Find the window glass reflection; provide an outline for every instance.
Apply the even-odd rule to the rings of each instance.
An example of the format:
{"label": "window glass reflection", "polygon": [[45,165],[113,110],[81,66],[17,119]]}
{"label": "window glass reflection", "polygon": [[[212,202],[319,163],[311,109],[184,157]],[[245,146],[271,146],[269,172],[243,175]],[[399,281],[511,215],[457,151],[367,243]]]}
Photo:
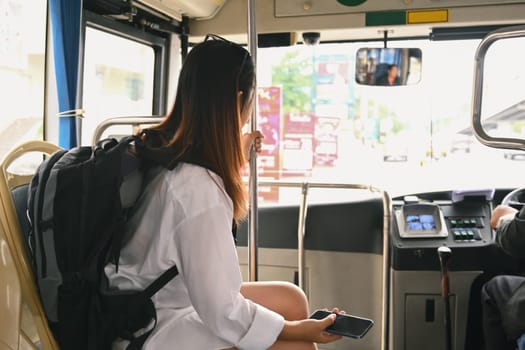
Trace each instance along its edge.
{"label": "window glass reflection", "polygon": [[[99,123],[108,118],[123,116],[147,116],[152,114],[153,98],[154,62],[154,51],[152,47],[95,29],[88,27],[86,31],[86,39],[84,69],[83,106],[85,111],[82,123],[82,145],[91,145],[94,130]],[[127,127],[115,127],[108,130],[112,135],[127,134],[133,132]]]}

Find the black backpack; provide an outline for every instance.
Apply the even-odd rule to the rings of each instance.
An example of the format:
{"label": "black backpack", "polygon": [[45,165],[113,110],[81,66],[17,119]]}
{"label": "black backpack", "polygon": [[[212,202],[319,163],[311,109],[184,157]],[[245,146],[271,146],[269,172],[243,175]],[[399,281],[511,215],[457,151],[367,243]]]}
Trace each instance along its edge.
{"label": "black backpack", "polygon": [[[171,267],[143,291],[110,290],[104,272],[104,266],[112,260],[117,265],[126,222],[142,188],[143,164],[134,154],[133,147],[138,147],[142,142],[137,136],[130,136],[119,141],[112,139],[101,140],[95,147],[84,146],[56,152],[40,165],[29,186],[28,201],[28,216],[31,228],[28,245],[33,264],[34,273],[46,317],[61,350],[75,349],[98,350],[111,349],[112,342],[118,338],[130,340],[129,349],[140,349],[156,324],[156,313],[151,297],[167,283],[178,274],[176,266]],[[137,336],[138,331],[150,325],[148,330]]]}

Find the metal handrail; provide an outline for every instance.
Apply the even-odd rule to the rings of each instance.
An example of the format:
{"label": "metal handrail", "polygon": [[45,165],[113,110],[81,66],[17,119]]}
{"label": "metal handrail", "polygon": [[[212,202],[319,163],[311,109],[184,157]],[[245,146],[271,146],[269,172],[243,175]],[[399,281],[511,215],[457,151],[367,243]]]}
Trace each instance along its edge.
{"label": "metal handrail", "polygon": [[389,263],[390,259],[389,253],[390,237],[391,203],[391,198],[387,192],[371,185],[361,184],[337,183],[296,182],[274,180],[259,181],[259,186],[293,187],[297,188],[301,188],[301,200],[299,208],[299,216],[297,232],[298,244],[298,284],[300,288],[304,290],[305,272],[305,249],[304,245],[305,227],[308,207],[307,202],[308,190],[311,188],[353,189],[367,190],[374,193],[380,193],[383,201],[383,225],[382,280],[382,317],[381,330],[382,334],[381,341],[381,349],[385,350],[388,343],[388,331],[389,301],[390,267]]}
{"label": "metal handrail", "polygon": [[483,72],[485,55],[490,46],[496,41],[502,39],[506,39],[520,37],[525,37],[525,25],[519,25],[496,30],[490,33],[480,42],[475,55],[475,64],[473,92],[472,113],[471,125],[477,139],[483,144],[487,146],[497,148],[525,150],[525,140],[513,138],[504,138],[492,137],[487,134],[483,128],[481,122],[481,112],[483,85]]}
{"label": "metal handrail", "polygon": [[100,139],[102,135],[105,130],[112,126],[119,125],[124,125],[137,126],[145,124],[157,124],[161,122],[164,118],[159,116],[145,116],[143,117],[116,117],[107,119],[101,122],[96,128],[94,132],[92,140],[92,144],[95,145]]}
{"label": "metal handrail", "polygon": [[[250,173],[249,184],[249,205],[250,207],[248,221],[249,226],[248,235],[248,243],[257,242],[258,212],[258,198],[257,189],[258,185],[257,162],[257,154],[252,146],[250,157],[250,165],[249,169]],[[247,0],[247,5],[248,41],[251,58],[256,68],[257,65],[257,41],[256,18],[256,4],[255,0]],[[249,244],[248,258],[249,262],[249,281],[258,281],[258,257],[256,244]],[[257,129],[257,104],[253,103],[250,119],[250,127],[252,133]]]}

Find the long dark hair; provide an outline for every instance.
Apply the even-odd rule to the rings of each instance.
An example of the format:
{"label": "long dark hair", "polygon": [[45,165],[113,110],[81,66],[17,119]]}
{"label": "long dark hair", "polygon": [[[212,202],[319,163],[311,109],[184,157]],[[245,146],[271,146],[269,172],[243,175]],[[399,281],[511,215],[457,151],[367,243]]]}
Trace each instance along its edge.
{"label": "long dark hair", "polygon": [[192,162],[206,166],[222,178],[226,191],[232,200],[234,209],[234,219],[237,221],[245,217],[247,212],[245,187],[241,175],[241,169],[245,162],[242,144],[242,124],[241,111],[252,102],[254,92],[255,78],[254,66],[248,51],[238,45],[222,40],[209,40],[196,45],[187,56],[180,73],[174,107],[161,123],[142,131],[142,136],[150,153],[168,168],[180,160]]}

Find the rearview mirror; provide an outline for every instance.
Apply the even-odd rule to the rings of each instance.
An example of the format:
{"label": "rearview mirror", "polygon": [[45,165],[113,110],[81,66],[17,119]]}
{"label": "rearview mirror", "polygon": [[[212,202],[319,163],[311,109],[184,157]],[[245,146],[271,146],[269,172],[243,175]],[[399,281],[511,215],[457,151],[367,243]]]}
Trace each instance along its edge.
{"label": "rearview mirror", "polygon": [[358,84],[376,86],[399,86],[417,84],[421,78],[421,74],[422,54],[420,48],[362,48],[357,51],[356,58],[355,80]]}

